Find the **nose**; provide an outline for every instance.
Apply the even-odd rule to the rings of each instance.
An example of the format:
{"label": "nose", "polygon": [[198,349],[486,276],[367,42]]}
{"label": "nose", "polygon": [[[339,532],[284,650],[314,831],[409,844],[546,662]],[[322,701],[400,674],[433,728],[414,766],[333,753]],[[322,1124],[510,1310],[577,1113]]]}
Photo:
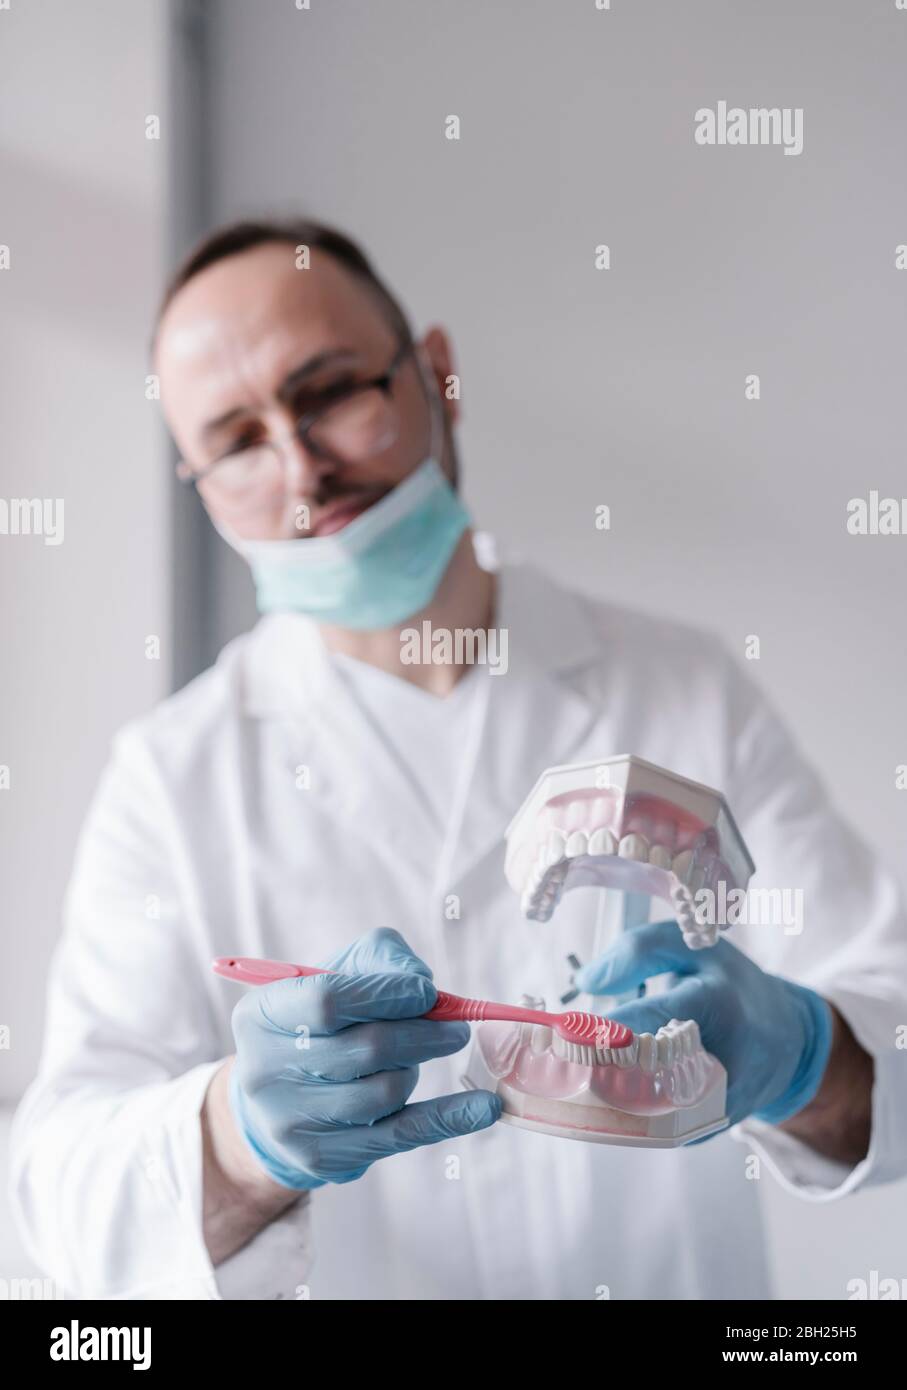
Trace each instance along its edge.
{"label": "nose", "polygon": [[311,452],[296,433],[289,431],[279,440],[279,449],[286,490],[289,495],[295,497],[311,496],[317,493],[322,479],[334,467],[329,461]]}

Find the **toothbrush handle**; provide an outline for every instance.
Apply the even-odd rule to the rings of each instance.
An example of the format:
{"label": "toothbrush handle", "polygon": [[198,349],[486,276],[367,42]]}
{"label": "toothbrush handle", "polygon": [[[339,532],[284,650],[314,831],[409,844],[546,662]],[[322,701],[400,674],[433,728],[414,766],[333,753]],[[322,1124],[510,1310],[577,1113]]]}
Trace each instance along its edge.
{"label": "toothbrush handle", "polygon": [[553,1023],[558,1017],[544,1012],[482,1000],[465,998],[443,991],[439,991],[436,1005],[423,1016],[427,1019],[453,1021],[482,1021],[487,1020],[525,1022]]}
{"label": "toothbrush handle", "polygon": [[[429,1020],[452,1021],[481,1021],[487,1019],[549,1023],[555,1021],[555,1016],[533,1010],[486,1001],[465,998],[439,990],[435,1006],[423,1016]],[[261,985],[284,979],[339,973],[319,967],[311,967],[285,962],[243,957],[220,957],[212,963],[216,973],[246,983]]]}
{"label": "toothbrush handle", "polygon": [[310,967],[281,961],[236,956],[238,957],[218,957],[212,963],[212,968],[216,974],[245,983],[261,985],[284,979],[323,974],[337,973],[318,967]]}

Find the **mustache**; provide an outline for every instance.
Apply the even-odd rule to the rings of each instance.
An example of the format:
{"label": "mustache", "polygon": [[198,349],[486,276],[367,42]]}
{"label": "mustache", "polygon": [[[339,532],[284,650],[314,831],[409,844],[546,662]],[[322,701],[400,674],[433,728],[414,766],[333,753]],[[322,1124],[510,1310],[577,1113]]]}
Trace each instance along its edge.
{"label": "mustache", "polygon": [[313,509],[323,509],[349,501],[376,500],[390,490],[387,484],[379,483],[344,484],[325,480],[305,499]]}

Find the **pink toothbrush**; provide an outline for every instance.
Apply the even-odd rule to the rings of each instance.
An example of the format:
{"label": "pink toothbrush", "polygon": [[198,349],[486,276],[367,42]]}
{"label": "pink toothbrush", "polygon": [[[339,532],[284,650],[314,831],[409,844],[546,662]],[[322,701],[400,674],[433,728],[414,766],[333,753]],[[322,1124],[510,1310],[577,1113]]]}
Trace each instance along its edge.
{"label": "pink toothbrush", "polygon": [[[558,1014],[481,1000],[468,999],[439,990],[436,1005],[423,1016],[428,1019],[446,1021],[507,1021],[536,1023],[551,1027],[564,1041],[581,1047],[600,1049],[623,1049],[633,1042],[634,1034],[626,1025],[584,1012],[570,1012]],[[270,960],[239,957],[218,957],[212,963],[212,969],[224,977],[247,983],[263,985],[283,979],[337,973],[323,969]]]}

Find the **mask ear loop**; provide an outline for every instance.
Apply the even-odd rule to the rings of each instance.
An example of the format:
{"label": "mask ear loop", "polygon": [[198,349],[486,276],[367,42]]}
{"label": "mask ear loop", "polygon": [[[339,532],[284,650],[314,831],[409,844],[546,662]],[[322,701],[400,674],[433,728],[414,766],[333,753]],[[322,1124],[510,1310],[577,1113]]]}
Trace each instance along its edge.
{"label": "mask ear loop", "polygon": [[419,344],[415,350],[415,356],[430,415],[430,438],[428,458],[433,459],[443,473],[443,447],[444,443],[443,412],[440,390],[429,359],[423,345]]}

